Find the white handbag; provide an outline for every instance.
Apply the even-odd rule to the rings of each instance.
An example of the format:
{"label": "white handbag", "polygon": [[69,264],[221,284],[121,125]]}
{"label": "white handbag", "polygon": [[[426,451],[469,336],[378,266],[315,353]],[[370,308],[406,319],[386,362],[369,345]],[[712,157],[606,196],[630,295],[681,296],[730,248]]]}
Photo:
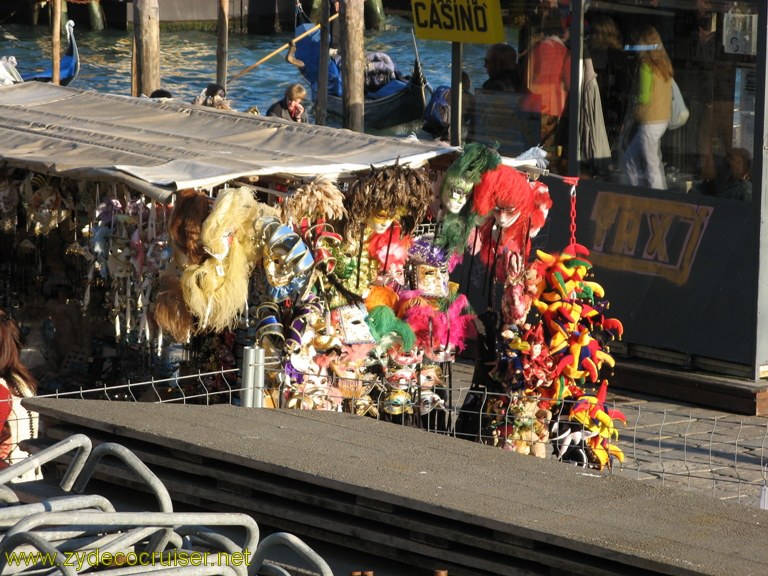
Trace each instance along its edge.
{"label": "white handbag", "polygon": [[680,128],[686,124],[690,114],[677,83],[672,79],[672,97],[671,114],[667,129],[670,130],[675,130]]}

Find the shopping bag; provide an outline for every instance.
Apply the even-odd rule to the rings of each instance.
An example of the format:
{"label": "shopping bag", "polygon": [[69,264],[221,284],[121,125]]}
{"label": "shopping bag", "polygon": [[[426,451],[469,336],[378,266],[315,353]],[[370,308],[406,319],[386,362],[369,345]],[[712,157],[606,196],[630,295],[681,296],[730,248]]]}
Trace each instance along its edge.
{"label": "shopping bag", "polygon": [[670,119],[667,128],[669,130],[675,130],[680,128],[686,124],[690,114],[679,88],[674,79],[672,81],[672,106]]}

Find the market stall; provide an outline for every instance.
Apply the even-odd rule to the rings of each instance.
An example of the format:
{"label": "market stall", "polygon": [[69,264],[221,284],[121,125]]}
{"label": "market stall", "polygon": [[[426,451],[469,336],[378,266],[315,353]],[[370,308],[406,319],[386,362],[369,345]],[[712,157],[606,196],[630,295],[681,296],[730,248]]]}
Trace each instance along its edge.
{"label": "market stall", "polygon": [[[545,224],[552,202],[547,185],[537,179],[547,164],[537,148],[513,160],[480,143],[457,149],[406,139],[384,138],[166,101],[127,98],[33,83],[0,90],[0,156],[3,160],[2,191],[3,306],[12,308],[29,327],[43,391],[59,391],[194,374],[199,378],[169,386],[168,394],[194,397],[204,388],[206,402],[240,402],[225,373],[238,370],[244,347],[263,349],[268,357],[263,405],[278,408],[338,410],[436,429],[452,427],[477,440],[545,458],[551,428],[561,434],[567,423],[591,431],[556,456],[603,468],[621,451],[607,443],[615,435],[610,412],[603,406],[607,381],[599,373],[614,364],[606,343],[621,335],[621,323],[606,317],[603,289],[588,278],[590,254],[572,239],[562,253],[535,252],[531,241]],[[450,365],[476,339],[479,327],[485,347],[472,387],[484,396],[469,394],[459,422],[447,421]],[[473,288],[456,271],[463,260],[482,274],[488,306],[479,319],[466,294]],[[597,409],[606,417],[596,424],[590,419]]]}

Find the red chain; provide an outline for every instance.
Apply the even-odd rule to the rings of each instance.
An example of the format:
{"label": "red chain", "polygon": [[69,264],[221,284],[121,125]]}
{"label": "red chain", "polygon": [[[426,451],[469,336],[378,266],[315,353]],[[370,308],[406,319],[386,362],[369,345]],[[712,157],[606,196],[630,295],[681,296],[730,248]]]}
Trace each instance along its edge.
{"label": "red chain", "polygon": [[578,183],[578,177],[563,177],[564,182],[571,185],[570,194],[570,245],[572,246],[576,244],[576,187]]}

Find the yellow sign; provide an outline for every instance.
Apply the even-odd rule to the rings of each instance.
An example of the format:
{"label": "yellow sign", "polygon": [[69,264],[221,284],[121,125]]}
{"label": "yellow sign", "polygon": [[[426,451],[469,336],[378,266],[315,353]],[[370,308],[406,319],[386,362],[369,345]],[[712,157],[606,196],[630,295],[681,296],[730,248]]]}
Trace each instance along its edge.
{"label": "yellow sign", "polygon": [[419,39],[438,40],[467,43],[491,44],[505,41],[505,34],[501,15],[500,0],[411,0],[416,35]]}

